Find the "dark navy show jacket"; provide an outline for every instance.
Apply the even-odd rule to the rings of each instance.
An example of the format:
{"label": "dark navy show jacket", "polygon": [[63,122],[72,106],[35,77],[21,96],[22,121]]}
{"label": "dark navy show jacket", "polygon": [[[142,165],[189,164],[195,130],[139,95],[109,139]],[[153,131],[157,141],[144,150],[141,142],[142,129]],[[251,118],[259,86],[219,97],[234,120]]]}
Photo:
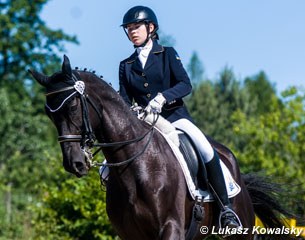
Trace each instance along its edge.
{"label": "dark navy show jacket", "polygon": [[159,92],[162,93],[166,100],[166,104],[163,106],[161,115],[169,121],[173,122],[179,119],[184,118],[188,119],[192,122],[192,119],[184,105],[182,98],[190,93],[192,88],[190,80],[175,49],[171,47],[164,47],[159,45],[157,41],[154,41],[145,66],[143,69],[136,50],[129,58],[124,60],[120,63],[119,72],[120,94],[126,102],[130,105],[134,102],[141,106],[146,107],[148,104]]}

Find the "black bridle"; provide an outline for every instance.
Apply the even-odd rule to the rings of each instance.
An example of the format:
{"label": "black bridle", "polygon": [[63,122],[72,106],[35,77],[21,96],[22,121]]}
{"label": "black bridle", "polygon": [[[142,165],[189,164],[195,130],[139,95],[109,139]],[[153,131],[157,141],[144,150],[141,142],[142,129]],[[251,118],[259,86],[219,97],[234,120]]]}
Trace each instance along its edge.
{"label": "black bridle", "polygon": [[[90,166],[96,166],[117,167],[125,165],[132,162],[138,157],[144,153],[152,139],[154,131],[154,127],[158,119],[159,115],[157,115],[148,131],[140,137],[134,139],[116,142],[108,143],[95,143],[96,138],[93,132],[89,117],[88,103],[91,105],[101,121],[102,121],[102,115],[96,106],[96,105],[90,98],[88,94],[85,94],[85,83],[81,80],[80,76],[76,76],[75,74],[72,74],[72,78],[75,84],[72,86],[59,89],[58,90],[46,93],[46,96],[48,96],[72,90],[76,90],[65,99],[63,101],[57,109],[51,109],[46,103],[46,107],[52,112],[57,112],[64,104],[68,99],[74,96],[80,98],[81,105],[82,111],[82,119],[83,125],[81,134],[76,134],[62,135],[58,136],[58,140],[60,143],[67,142],[80,142],[81,149],[87,158],[89,162]],[[120,147],[128,145],[134,143],[138,142],[144,139],[150,132],[150,135],[147,142],[141,151],[137,153],[133,156],[126,160],[115,163],[100,163],[92,160],[95,155],[103,148],[112,147]],[[92,147],[99,147],[92,155],[91,151]]]}

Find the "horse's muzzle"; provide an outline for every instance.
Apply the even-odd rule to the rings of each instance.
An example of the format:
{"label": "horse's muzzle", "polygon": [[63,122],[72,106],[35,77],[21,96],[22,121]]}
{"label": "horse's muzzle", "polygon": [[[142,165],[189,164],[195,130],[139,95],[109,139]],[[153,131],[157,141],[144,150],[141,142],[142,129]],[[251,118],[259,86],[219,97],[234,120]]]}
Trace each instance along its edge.
{"label": "horse's muzzle", "polygon": [[89,168],[88,168],[86,163],[82,162],[74,162],[73,165],[73,170],[75,175],[80,178],[80,177],[84,176],[88,174]]}
{"label": "horse's muzzle", "polygon": [[77,176],[77,177],[81,177],[87,175],[90,167],[86,156],[80,149],[79,144],[71,143],[64,143],[61,145],[65,145],[66,146],[62,146],[63,160],[63,165],[66,171],[67,171]]}

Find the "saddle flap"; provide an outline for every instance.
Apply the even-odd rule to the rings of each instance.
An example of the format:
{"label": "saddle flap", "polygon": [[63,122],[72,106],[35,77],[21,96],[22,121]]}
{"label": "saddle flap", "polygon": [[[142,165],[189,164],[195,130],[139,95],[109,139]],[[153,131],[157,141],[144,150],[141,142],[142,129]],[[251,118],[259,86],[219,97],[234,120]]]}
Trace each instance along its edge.
{"label": "saddle flap", "polygon": [[[207,176],[204,164],[202,164],[202,161],[197,157],[201,154],[197,154],[197,150],[193,146],[191,139],[184,133],[175,129],[173,125],[165,119],[160,116],[155,126],[156,130],[158,130],[165,139],[171,148],[178,161],[180,165],[186,181],[190,194],[193,199],[201,199],[205,202],[210,202],[215,201],[212,193],[208,189],[206,180]],[[229,198],[236,196],[241,190],[240,186],[236,183],[229,170],[224,163],[220,159],[220,163],[223,173],[224,177]],[[151,124],[152,121],[149,121],[149,117],[144,120]],[[205,187],[202,183],[206,183]]]}
{"label": "saddle flap", "polygon": [[207,190],[208,188],[207,174],[203,159],[201,159],[201,156],[195,146],[195,145],[190,137],[184,132],[180,130],[177,130],[180,142],[179,148],[182,154],[190,172],[192,179],[196,187],[202,190]]}

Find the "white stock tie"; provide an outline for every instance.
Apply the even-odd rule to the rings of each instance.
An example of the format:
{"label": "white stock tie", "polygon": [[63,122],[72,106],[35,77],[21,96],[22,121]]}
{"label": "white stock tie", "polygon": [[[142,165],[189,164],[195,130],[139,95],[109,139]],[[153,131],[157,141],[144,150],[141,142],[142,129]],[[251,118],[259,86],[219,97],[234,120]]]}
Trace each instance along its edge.
{"label": "white stock tie", "polygon": [[148,58],[148,56],[152,48],[152,43],[151,45],[143,47],[141,47],[137,48],[138,56],[141,63],[142,65],[143,70],[144,68]]}

